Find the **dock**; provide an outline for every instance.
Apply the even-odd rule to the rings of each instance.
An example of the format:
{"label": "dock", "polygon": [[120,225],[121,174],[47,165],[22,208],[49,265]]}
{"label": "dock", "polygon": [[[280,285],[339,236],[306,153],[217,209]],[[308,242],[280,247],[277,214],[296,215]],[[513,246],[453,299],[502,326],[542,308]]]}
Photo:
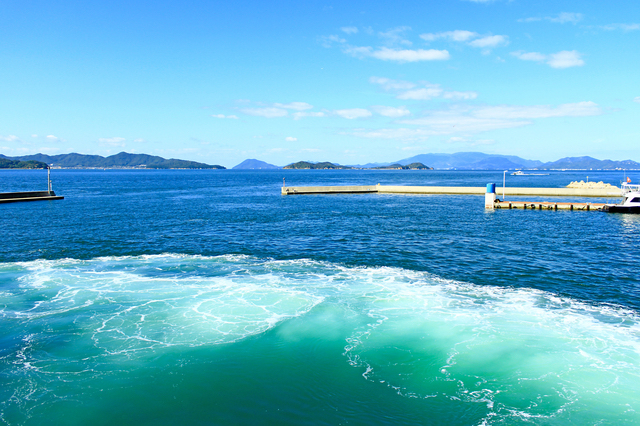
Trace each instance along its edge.
{"label": "dock", "polygon": [[606,204],[602,203],[585,203],[563,202],[542,202],[520,201],[495,201],[493,207],[495,209],[519,209],[542,210],[554,210],[587,211],[602,211]]}
{"label": "dock", "polygon": [[18,202],[31,201],[54,200],[60,200],[65,198],[62,196],[58,196],[52,191],[32,191],[30,192],[22,192],[0,193],[0,203],[7,203]]}
{"label": "dock", "polygon": [[[367,193],[390,194],[419,194],[442,195],[484,195],[487,187],[419,186],[401,186],[371,185],[369,186],[320,186],[298,187],[281,187],[282,195],[338,194],[358,194]],[[621,196],[621,189],[616,187],[604,188],[528,188],[507,187],[509,188],[496,188],[497,195],[502,195],[504,190],[504,196],[543,196],[566,197],[597,197],[612,198]]]}

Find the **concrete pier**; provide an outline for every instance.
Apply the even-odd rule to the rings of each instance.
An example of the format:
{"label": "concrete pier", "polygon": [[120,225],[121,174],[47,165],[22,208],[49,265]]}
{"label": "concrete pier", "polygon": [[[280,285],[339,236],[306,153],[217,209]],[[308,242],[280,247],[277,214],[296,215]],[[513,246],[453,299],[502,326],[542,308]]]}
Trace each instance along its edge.
{"label": "concrete pier", "polygon": [[494,209],[520,209],[543,210],[555,210],[588,211],[602,211],[605,204],[603,203],[585,203],[563,202],[542,202],[520,201],[496,201],[493,206]]}
{"label": "concrete pier", "polygon": [[[455,195],[484,195],[487,187],[455,187],[433,186],[394,186],[376,185],[374,186],[325,186],[303,187],[281,187],[282,195],[323,194],[358,193],[383,193],[406,194],[432,194]],[[621,197],[621,188],[613,187],[604,189],[588,188],[522,188],[506,187],[504,191],[505,196],[547,196],[570,197]],[[503,193],[503,188],[496,187],[496,192],[500,197]]]}
{"label": "concrete pier", "polygon": [[0,203],[6,203],[17,202],[30,201],[53,200],[60,200],[65,198],[62,196],[58,196],[52,191],[34,191],[30,192],[20,192],[4,193],[0,193]]}

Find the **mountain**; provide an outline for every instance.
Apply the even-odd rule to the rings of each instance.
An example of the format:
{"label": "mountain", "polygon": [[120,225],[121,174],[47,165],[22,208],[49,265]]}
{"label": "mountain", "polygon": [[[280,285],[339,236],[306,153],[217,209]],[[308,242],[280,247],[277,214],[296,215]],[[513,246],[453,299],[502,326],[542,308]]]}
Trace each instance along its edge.
{"label": "mountain", "polygon": [[11,160],[1,155],[0,156],[0,169],[45,169],[49,168],[47,164],[42,162],[31,160],[27,161]]}
{"label": "mountain", "polygon": [[535,160],[528,160],[515,156],[494,155],[477,152],[460,152],[452,154],[423,154],[397,161],[399,163],[404,165],[416,162],[420,162],[428,165],[436,169],[457,169],[480,170],[498,170],[518,168],[535,168],[541,166],[543,162]]}
{"label": "mountain", "polygon": [[299,162],[290,164],[284,167],[284,169],[351,169],[351,167],[338,165],[328,162],[312,163],[304,161]]}
{"label": "mountain", "polygon": [[237,170],[251,170],[280,169],[280,167],[258,160],[254,159],[248,159],[232,168],[232,169]]}
{"label": "mountain", "polygon": [[123,152],[108,157],[104,157],[97,155],[86,155],[74,153],[49,156],[45,154],[40,154],[16,157],[2,157],[13,160],[24,161],[37,161],[64,168],[137,168],[160,169],[225,169],[225,167],[217,165],[209,165],[204,163],[175,159],[165,159],[161,157],[144,154],[131,154]]}
{"label": "mountain", "polygon": [[537,168],[542,169],[609,169],[613,170],[618,169],[640,169],[640,163],[630,160],[617,161],[609,160],[600,160],[587,156],[581,157],[568,157],[552,162],[545,163]]}

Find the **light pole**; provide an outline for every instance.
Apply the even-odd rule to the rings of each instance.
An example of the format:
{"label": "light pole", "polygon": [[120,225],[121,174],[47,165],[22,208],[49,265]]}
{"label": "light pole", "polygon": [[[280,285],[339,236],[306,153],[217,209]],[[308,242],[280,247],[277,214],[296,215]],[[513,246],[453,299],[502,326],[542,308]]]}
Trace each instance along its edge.
{"label": "light pole", "polygon": [[503,173],[503,201],[505,201],[505,191],[506,175],[507,171],[506,169]]}

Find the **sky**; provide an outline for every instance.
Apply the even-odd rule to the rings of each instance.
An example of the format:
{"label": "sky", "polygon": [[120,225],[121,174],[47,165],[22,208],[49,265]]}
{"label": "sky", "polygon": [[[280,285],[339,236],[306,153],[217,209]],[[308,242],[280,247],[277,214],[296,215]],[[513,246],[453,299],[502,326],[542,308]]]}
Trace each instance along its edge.
{"label": "sky", "polygon": [[477,151],[551,162],[563,157],[588,155],[601,159],[640,161],[640,1],[560,0],[316,1],[92,0],[1,0],[0,5],[0,154],[15,156],[43,153],[53,155],[73,152],[108,156],[122,151],[184,159],[233,167],[249,157],[280,166],[299,161],[328,161],[348,165],[395,161],[420,154]]}

